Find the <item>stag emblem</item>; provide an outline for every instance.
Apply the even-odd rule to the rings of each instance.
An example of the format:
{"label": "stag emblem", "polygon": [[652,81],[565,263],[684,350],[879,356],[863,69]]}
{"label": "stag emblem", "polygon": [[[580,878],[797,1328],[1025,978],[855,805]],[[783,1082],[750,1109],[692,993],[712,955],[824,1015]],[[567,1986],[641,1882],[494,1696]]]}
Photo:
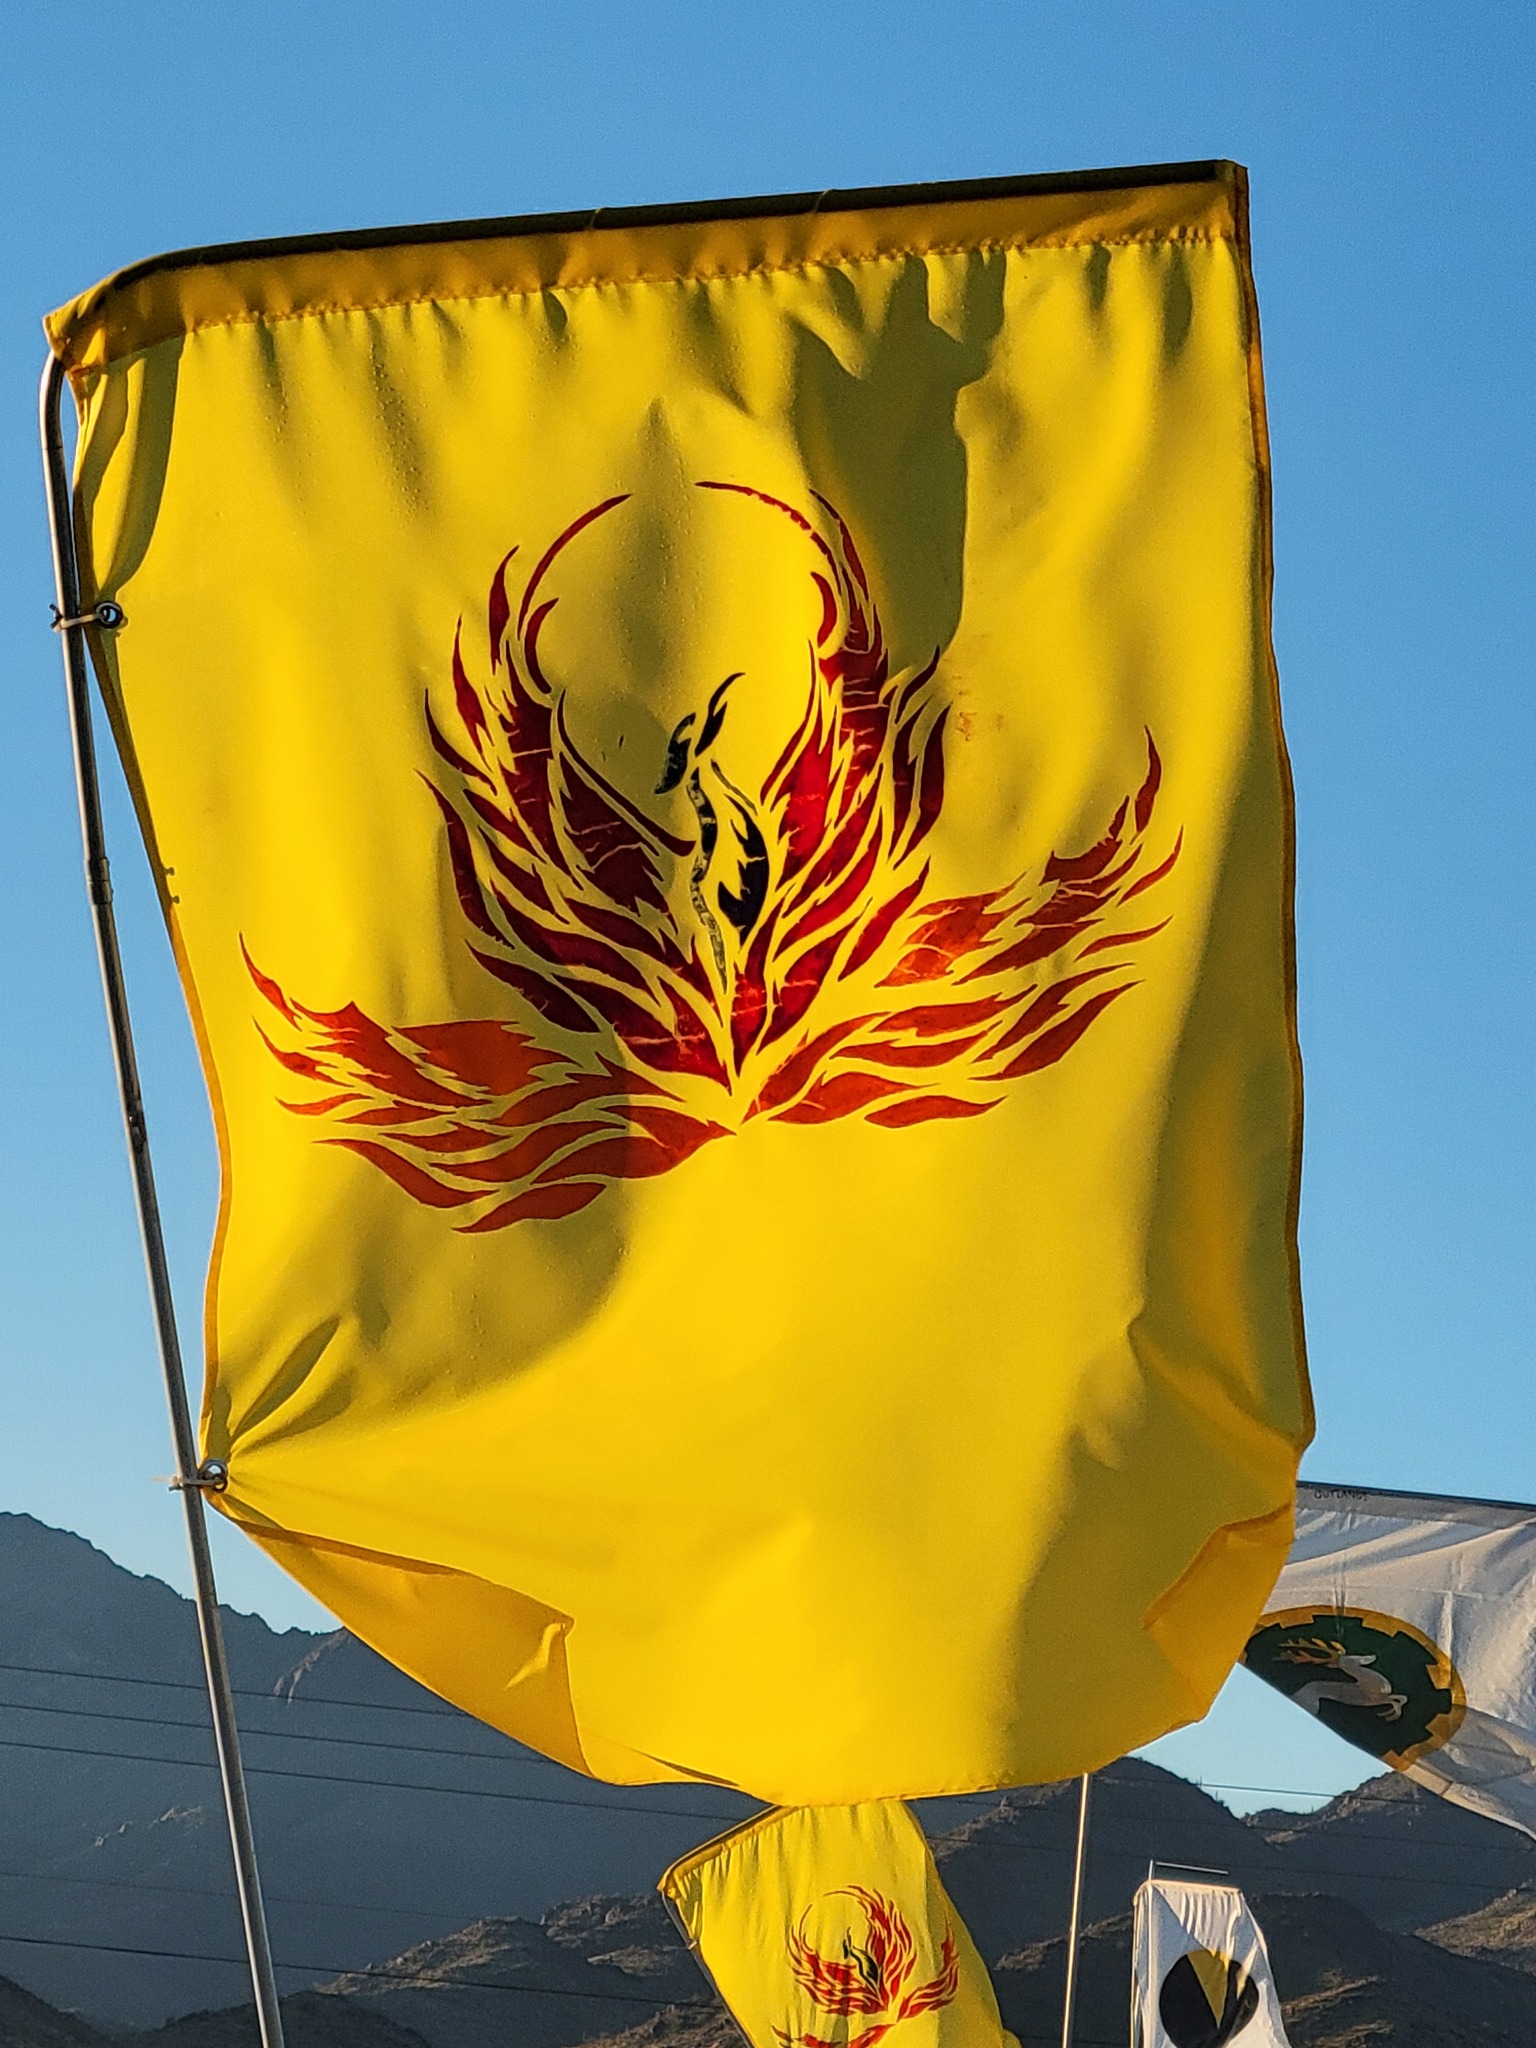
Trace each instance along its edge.
{"label": "stag emblem", "polygon": [[1332,1604],[1288,1609],[1263,1616],[1242,1654],[1245,1665],[1343,1738],[1401,1771],[1454,1738],[1466,1711],[1465,1688],[1450,1656],[1442,1646],[1399,1616]]}
{"label": "stag emblem", "polygon": [[1295,1666],[1317,1667],[1340,1674],[1335,1678],[1310,1679],[1291,1695],[1296,1704],[1315,1716],[1323,1700],[1375,1713],[1388,1722],[1400,1719],[1408,1695],[1394,1690],[1390,1679],[1376,1669],[1377,1659],[1373,1654],[1349,1654],[1342,1643],[1315,1637],[1285,1643],[1276,1653],[1279,1660]]}

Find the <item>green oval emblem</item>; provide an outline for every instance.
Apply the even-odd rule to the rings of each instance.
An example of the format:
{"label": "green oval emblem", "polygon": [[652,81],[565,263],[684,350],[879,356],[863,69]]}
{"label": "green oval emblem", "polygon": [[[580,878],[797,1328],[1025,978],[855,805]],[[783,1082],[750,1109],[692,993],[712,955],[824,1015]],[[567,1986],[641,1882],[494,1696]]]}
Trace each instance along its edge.
{"label": "green oval emblem", "polygon": [[1465,1690],[1449,1658],[1432,1640],[1398,1618],[1368,1610],[1309,1607],[1264,1615],[1248,1643],[1242,1659],[1248,1668],[1318,1718],[1336,1734],[1401,1771],[1451,1738],[1465,1713]]}

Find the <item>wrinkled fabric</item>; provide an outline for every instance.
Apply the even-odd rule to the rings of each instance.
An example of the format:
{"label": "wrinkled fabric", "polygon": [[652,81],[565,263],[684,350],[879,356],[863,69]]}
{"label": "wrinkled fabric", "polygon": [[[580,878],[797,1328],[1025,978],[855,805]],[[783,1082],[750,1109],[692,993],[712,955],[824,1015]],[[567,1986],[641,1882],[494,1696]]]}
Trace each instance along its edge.
{"label": "wrinkled fabric", "polygon": [[1304,1484],[1299,1489],[1295,1543],[1244,1657],[1250,1668],[1345,1739],[1457,1805],[1536,1835],[1536,1510],[1515,1505]]}
{"label": "wrinkled fabric", "polygon": [[794,1803],[952,1792],[1076,1774],[1203,1713],[1246,1638],[1288,1546],[1295,1465],[1310,1428],[1294,1267],[1299,1096],[1291,973],[1290,804],[1268,635],[1268,482],[1240,173],[1207,182],[801,216],[174,260],[109,280],[49,323],[82,410],[76,507],[88,589],[128,621],[92,639],[201,1043],[224,1168],[209,1294],[202,1448],[230,1471],[218,1505],[377,1650],[447,1697],[573,1767],[624,1782],[694,1776]]}
{"label": "wrinkled fabric", "polygon": [[1018,2048],[1017,2039],[1003,2028],[994,1990],[982,1959],[943,1888],[925,1836],[911,1811],[899,1801],[773,1811],[692,1852],[665,1873],[659,1884],[700,1961],[754,2048],[873,2048],[890,2034],[905,2048]]}

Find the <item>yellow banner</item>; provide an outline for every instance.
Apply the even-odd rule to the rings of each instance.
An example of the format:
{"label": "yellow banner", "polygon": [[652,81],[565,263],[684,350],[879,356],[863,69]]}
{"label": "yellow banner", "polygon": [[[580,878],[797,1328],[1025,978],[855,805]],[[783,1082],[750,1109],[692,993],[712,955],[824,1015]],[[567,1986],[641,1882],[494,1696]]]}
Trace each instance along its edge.
{"label": "yellow banner", "polygon": [[1267,635],[1267,483],[1240,174],[732,217],[476,231],[166,259],[108,281],[49,322],[83,413],[77,508],[88,592],[127,613],[95,646],[202,1044],[225,1170],[208,1302],[203,1444],[231,1473],[221,1506],[366,1640],[445,1695],[572,1766],[626,1782],[697,1775],[794,1802],[972,1789],[1077,1773],[1202,1712],[1243,1644],[1288,1546],[1295,1462],[1310,1430],[1293,1265],[1298,1097],[1290,979],[1289,804]]}
{"label": "yellow banner", "polygon": [[931,1850],[913,1814],[897,1800],[860,1805],[785,1809],[770,1813],[678,1861],[659,1882],[690,1942],[754,2048],[873,2048],[889,2039],[890,2048],[1018,2048],[1001,2023],[996,1997],[984,1964],[940,1883]]}

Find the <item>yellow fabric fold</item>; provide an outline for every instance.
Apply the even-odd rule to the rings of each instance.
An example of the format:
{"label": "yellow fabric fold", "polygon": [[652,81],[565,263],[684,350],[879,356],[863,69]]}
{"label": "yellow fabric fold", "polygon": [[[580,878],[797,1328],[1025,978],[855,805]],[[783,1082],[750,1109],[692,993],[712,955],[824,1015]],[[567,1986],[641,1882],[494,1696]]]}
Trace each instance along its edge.
{"label": "yellow fabric fold", "polygon": [[1092,193],[1060,192],[982,201],[933,198],[907,205],[670,222],[641,228],[599,226],[532,233],[412,236],[349,247],[346,237],[326,249],[284,247],[272,255],[222,260],[216,251],[136,266],[75,299],[45,322],[51,343],[72,372],[91,372],[148,346],[212,326],[517,295],[687,281],[714,282],[782,270],[974,251],[1232,238],[1238,231],[1238,187],[1234,176],[1204,182],[1138,185]]}
{"label": "yellow fabric fold", "polygon": [[896,1800],[862,1805],[776,1810],[691,1853],[666,1872],[658,1885],[753,2048],[872,2048],[889,2039],[890,2048],[1018,2048],[1002,2025],[992,1984],[973,1942],[942,1887],[931,1851],[912,1812]]}
{"label": "yellow fabric fold", "polygon": [[76,507],[87,591],[127,615],[93,644],[198,1031],[224,1160],[221,1219],[209,1283],[203,1445],[231,1471],[223,1506],[364,1637],[446,1696],[576,1767],[627,1781],[690,1775],[796,1803],[966,1790],[1077,1773],[1203,1710],[1284,1560],[1296,1460],[1311,1430],[1294,1270],[1299,1094],[1291,969],[1289,796],[1268,639],[1268,486],[1240,174],[1209,182],[522,236],[483,234],[153,265],[85,294],[50,323],[83,410]]}

